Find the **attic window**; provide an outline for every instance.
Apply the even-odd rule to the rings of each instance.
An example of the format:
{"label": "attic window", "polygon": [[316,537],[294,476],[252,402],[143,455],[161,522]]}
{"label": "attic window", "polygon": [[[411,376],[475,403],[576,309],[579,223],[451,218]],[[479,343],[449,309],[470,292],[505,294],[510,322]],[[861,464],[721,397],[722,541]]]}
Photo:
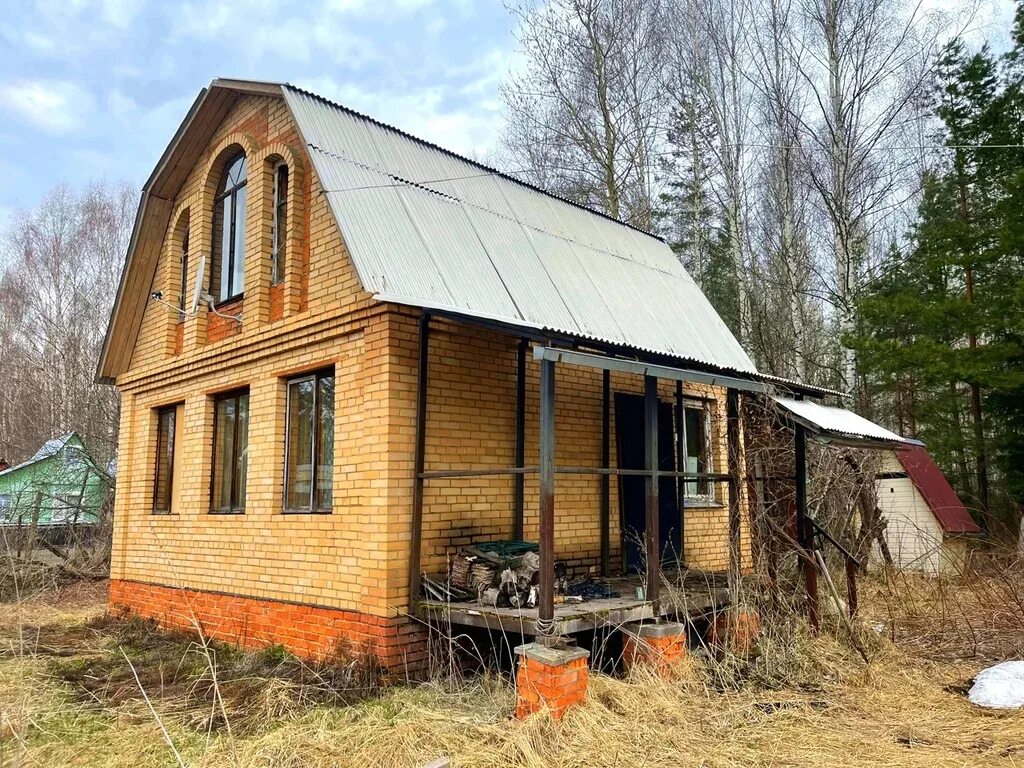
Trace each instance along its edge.
{"label": "attic window", "polygon": [[274,185],[273,234],[271,260],[271,283],[275,285],[280,283],[283,279],[287,229],[287,207],[289,171],[287,164],[281,163],[274,170]]}
{"label": "attic window", "polygon": [[214,204],[213,251],[211,285],[221,303],[240,297],[244,290],[244,264],[247,192],[247,158],[243,153],[227,163],[220,189]]}

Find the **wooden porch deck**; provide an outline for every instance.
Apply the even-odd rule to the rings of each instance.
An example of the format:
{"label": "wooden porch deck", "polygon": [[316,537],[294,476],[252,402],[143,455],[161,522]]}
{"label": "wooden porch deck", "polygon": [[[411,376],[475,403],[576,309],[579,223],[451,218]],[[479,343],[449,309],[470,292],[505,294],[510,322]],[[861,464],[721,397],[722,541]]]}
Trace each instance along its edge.
{"label": "wooden porch deck", "polygon": [[[579,603],[563,603],[554,605],[554,629],[557,634],[569,634],[592,630],[602,626],[614,626],[662,617],[680,617],[721,607],[728,602],[727,574],[720,572],[688,571],[663,572],[657,617],[652,602],[635,598],[635,589],[643,583],[642,576],[610,577],[602,580],[621,596],[614,598],[589,599]],[[527,635],[537,634],[538,609],[485,606],[473,601],[447,602],[425,599],[420,601],[420,614],[425,620]]]}

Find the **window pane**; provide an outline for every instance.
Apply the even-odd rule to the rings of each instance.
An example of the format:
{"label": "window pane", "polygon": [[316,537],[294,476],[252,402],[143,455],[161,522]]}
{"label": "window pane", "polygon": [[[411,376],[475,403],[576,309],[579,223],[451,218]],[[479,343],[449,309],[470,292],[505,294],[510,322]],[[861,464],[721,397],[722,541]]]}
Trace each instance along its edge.
{"label": "window pane", "polygon": [[157,452],[155,472],[156,472],[153,508],[155,512],[170,512],[174,453],[175,417],[175,410],[169,410],[158,413],[157,432]]}
{"label": "window pane", "polygon": [[180,310],[184,312],[187,306],[187,297],[188,262],[189,240],[188,224],[186,222],[183,238],[180,265],[180,285],[179,306]]}
{"label": "window pane", "polygon": [[334,376],[322,376],[318,381],[318,399],[319,411],[317,444],[318,460],[316,508],[321,509],[331,509],[333,500],[334,421]]}
{"label": "window pane", "polygon": [[236,295],[244,292],[244,268],[245,246],[246,216],[247,187],[242,187],[235,192],[235,216],[234,220],[235,232],[234,269],[231,281],[230,295]]}
{"label": "window pane", "polygon": [[310,508],[313,460],[312,455],[312,436],[313,420],[314,380],[310,378],[291,382],[288,388],[288,433],[286,437],[287,453],[287,483],[285,505],[287,509],[306,509]]}
{"label": "window pane", "polygon": [[[706,449],[706,437],[704,413],[703,408],[685,408],[684,412],[686,436],[686,462],[685,471],[694,474],[707,472]],[[687,495],[702,495],[708,493],[707,481],[687,481],[685,491]]]}
{"label": "window pane", "polygon": [[234,465],[235,507],[242,510],[246,503],[247,470],[247,451],[248,445],[247,441],[249,420],[249,399],[247,393],[238,396],[237,407],[237,441]]}
{"label": "window pane", "polygon": [[216,405],[216,429],[214,443],[213,474],[213,508],[219,510],[227,510],[231,508],[231,499],[233,467],[235,451],[234,441],[236,410],[236,401],[234,397],[217,400]]}
{"label": "window pane", "polygon": [[287,166],[283,165],[277,169],[275,180],[275,202],[272,251],[272,283],[277,284],[283,279],[284,254],[287,232],[287,200],[288,170]]}
{"label": "window pane", "polygon": [[217,288],[220,301],[231,296],[230,285],[230,271],[229,267],[231,251],[231,224],[232,198],[229,196],[220,202],[220,211],[218,215],[222,222],[219,255],[215,261],[216,265],[215,269],[219,279]]}

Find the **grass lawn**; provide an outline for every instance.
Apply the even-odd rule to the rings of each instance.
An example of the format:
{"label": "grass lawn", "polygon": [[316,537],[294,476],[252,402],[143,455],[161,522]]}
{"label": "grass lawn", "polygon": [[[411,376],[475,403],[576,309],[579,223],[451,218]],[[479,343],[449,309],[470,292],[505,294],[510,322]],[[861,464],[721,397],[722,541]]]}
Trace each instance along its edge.
{"label": "grass lawn", "polygon": [[640,675],[624,680],[596,674],[591,677],[590,702],[556,725],[543,713],[523,722],[511,719],[515,696],[506,678],[487,675],[378,689],[368,672],[356,661],[308,666],[276,648],[249,654],[187,634],[160,633],[145,623],[104,617],[105,584],[74,585],[0,607],[0,766],[231,766],[252,767],[389,766],[417,768],[444,754],[457,766],[829,766],[929,766],[1024,765],[1024,713],[986,711],[973,707],[963,695],[973,676],[987,664],[1024,654],[1024,608],[1016,602],[1016,581],[974,574],[963,585],[908,579],[865,582],[862,624],[870,638],[868,664],[827,631],[813,638],[798,628],[782,648],[767,640],[758,659],[743,671],[725,670],[695,652],[675,683]]}

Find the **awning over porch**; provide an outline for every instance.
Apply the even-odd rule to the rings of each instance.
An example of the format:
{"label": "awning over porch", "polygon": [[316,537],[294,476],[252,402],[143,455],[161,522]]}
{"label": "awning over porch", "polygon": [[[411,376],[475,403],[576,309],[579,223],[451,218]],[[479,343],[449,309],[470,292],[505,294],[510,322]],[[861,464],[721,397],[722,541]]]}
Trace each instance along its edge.
{"label": "awning over porch", "polygon": [[909,442],[904,438],[874,423],[851,411],[841,408],[823,405],[813,401],[774,396],[773,399],[788,418],[805,428],[808,437],[822,443],[864,448],[893,448]]}

